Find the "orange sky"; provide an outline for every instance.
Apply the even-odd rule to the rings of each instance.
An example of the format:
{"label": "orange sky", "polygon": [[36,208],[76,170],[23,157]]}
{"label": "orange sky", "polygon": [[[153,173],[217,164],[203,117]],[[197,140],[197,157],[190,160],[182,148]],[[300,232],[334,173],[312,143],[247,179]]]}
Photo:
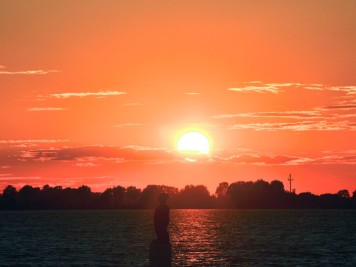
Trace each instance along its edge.
{"label": "orange sky", "polygon": [[[263,179],[268,180],[279,179],[287,185],[287,176],[292,173],[296,192],[310,191],[317,194],[345,189],[356,190],[356,2],[352,0],[337,1],[331,0],[305,1],[296,0],[242,1],[23,1],[2,0],[0,4],[0,190],[9,184],[19,187],[28,184],[41,186],[45,184],[69,186],[89,185],[94,190],[101,190],[114,185],[134,185],[142,188],[149,184],[165,184],[181,188],[187,184],[206,184],[212,193],[219,182]],[[208,133],[214,143],[211,153],[195,162],[188,162],[174,149],[176,134],[190,128],[199,129]]]}

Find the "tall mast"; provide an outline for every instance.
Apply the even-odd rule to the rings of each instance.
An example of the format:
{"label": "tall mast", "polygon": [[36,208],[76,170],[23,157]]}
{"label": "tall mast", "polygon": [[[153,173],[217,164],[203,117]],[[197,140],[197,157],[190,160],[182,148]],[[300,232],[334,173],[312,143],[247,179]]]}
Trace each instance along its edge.
{"label": "tall mast", "polygon": [[292,182],[293,180],[290,173],[288,180],[290,184],[290,193],[292,193]]}

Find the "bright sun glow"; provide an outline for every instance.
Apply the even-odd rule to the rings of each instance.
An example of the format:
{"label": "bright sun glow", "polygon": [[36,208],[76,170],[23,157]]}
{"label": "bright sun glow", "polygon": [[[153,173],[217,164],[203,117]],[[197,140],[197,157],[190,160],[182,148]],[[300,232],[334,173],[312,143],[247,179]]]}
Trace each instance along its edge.
{"label": "bright sun glow", "polygon": [[178,139],[177,146],[177,150],[183,152],[188,152],[202,154],[207,154],[209,153],[210,145],[208,138],[206,136],[199,132],[192,131],[190,132],[185,133]]}

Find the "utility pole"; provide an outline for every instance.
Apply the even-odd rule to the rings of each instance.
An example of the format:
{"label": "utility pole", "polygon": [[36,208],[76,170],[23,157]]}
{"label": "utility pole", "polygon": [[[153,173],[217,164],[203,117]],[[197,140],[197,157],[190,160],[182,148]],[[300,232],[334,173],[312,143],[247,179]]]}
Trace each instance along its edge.
{"label": "utility pole", "polygon": [[292,182],[293,180],[290,173],[288,180],[290,184],[290,193],[292,193]]}

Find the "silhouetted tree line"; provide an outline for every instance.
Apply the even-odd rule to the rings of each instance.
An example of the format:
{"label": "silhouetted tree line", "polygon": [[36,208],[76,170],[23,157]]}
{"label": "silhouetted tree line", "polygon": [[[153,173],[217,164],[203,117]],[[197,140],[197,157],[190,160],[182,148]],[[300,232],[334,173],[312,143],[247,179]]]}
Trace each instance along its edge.
{"label": "silhouetted tree line", "polygon": [[24,186],[19,190],[10,185],[5,188],[0,196],[0,210],[52,209],[141,209],[154,208],[157,204],[158,195],[162,192],[167,192],[170,196],[169,204],[171,208],[239,208],[243,209],[264,208],[356,208],[356,189],[351,197],[347,190],[341,190],[335,194],[329,194],[315,195],[309,192],[297,194],[286,191],[282,182],[276,180],[269,183],[263,180],[258,180],[255,182],[246,182],[240,181],[229,184],[225,182],[220,183],[216,189],[215,194],[211,195],[205,185],[188,185],[179,191],[177,188],[163,185],[149,185],[142,190],[133,186],[126,187],[118,186],[110,188],[101,193],[91,191],[90,187],[84,185],[78,188],[63,188],[60,186],[53,186],[45,185],[42,189],[28,185]]}

